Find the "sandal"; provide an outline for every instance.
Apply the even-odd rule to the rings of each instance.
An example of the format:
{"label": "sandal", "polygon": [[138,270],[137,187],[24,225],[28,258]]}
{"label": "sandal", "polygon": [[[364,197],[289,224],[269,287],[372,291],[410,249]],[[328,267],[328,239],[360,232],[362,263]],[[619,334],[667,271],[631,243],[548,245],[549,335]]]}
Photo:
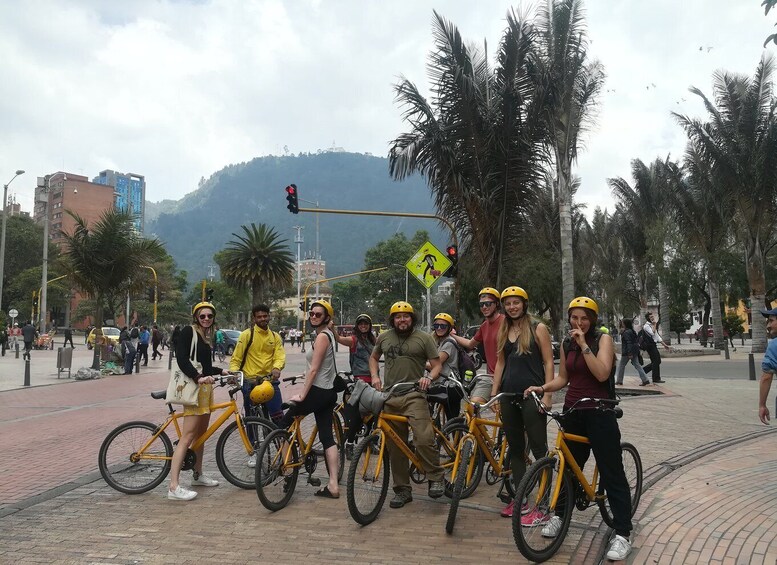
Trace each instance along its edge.
{"label": "sandal", "polygon": [[328,486],[325,486],[325,487],[319,490],[314,493],[314,496],[333,499],[338,499],[340,495],[339,494],[335,495],[334,495],[329,491]]}

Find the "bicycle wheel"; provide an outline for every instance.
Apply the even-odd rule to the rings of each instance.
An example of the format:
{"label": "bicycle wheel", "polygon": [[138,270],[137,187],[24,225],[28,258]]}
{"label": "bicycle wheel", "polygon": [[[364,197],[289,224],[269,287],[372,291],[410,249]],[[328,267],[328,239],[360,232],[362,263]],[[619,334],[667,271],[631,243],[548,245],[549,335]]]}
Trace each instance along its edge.
{"label": "bicycle wheel", "polygon": [[[557,471],[558,459],[554,457],[543,457],[530,466],[518,484],[515,500],[526,500],[529,512],[525,515],[518,511],[513,511],[512,524],[514,541],[522,555],[531,561],[542,562],[550,558],[557,552],[564,540],[568,530],[574,505],[574,485],[569,472],[565,472],[559,477]],[[555,509],[550,508],[550,500],[555,487],[554,476],[561,481],[559,496]]]}
{"label": "bicycle wheel", "polygon": [[253,466],[259,448],[270,432],[277,429],[276,425],[269,420],[259,417],[241,418],[241,422],[252,444],[251,448],[247,449],[238,429],[236,421],[231,422],[220,435],[216,447],[216,462],[221,473],[231,484],[244,489],[253,489],[255,484],[255,472]]}
{"label": "bicycle wheel", "polygon": [[[289,433],[285,430],[276,430],[269,434],[259,449],[255,471],[255,486],[258,497],[264,507],[273,512],[284,508],[292,497],[296,485],[300,467],[296,442],[289,444]],[[284,458],[288,458],[288,462],[284,464]],[[285,450],[283,444],[288,446]],[[287,455],[289,448],[291,452]]]}
{"label": "bicycle wheel", "polygon": [[[627,481],[629,485],[629,489],[631,501],[631,517],[635,514],[642,492],[643,472],[641,459],[635,446],[629,443],[623,442],[621,446],[623,465]],[[614,528],[614,519],[608,497],[598,502],[600,512],[604,521],[609,527]],[[597,494],[602,495],[605,491],[600,480],[600,484],[597,490]]]}
{"label": "bicycle wheel", "polygon": [[[453,481],[452,472],[458,448],[462,438],[468,433],[468,427],[463,420],[451,419],[442,432],[442,438],[438,433],[438,444],[440,463],[444,470],[444,484],[446,496],[451,497],[453,489]],[[465,499],[471,496],[481,481],[485,460],[481,451],[474,445],[475,468],[470,483],[466,484],[461,494],[461,498]]]}
{"label": "bicycle wheel", "polygon": [[459,451],[459,464],[454,479],[448,516],[445,529],[448,534],[452,534],[460,501],[465,488],[466,478],[468,470],[473,461],[473,451],[476,446],[474,439],[470,437],[463,440],[460,444]]}
{"label": "bicycle wheel", "polygon": [[376,433],[367,437],[356,446],[347,477],[347,500],[349,512],[354,520],[361,525],[367,525],[374,521],[380,512],[387,496],[390,474],[390,465],[387,446],[384,450],[382,461],[379,456],[383,435]]}
{"label": "bicycle wheel", "polygon": [[98,458],[99,471],[108,485],[124,494],[139,494],[151,490],[160,484],[169,473],[173,451],[172,443],[164,431],[157,433],[159,426],[145,421],[134,421],[120,425],[108,434],[100,447]]}

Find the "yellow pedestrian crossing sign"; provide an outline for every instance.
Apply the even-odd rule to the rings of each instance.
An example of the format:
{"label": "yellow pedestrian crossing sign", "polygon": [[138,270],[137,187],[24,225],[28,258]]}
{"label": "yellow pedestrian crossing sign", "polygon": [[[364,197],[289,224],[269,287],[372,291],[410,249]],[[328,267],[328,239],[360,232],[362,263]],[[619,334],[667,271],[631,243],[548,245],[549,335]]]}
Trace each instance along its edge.
{"label": "yellow pedestrian crossing sign", "polygon": [[452,265],[452,263],[447,256],[434,246],[431,242],[427,241],[421,247],[406,263],[406,267],[413,276],[427,288],[431,288],[443,275]]}

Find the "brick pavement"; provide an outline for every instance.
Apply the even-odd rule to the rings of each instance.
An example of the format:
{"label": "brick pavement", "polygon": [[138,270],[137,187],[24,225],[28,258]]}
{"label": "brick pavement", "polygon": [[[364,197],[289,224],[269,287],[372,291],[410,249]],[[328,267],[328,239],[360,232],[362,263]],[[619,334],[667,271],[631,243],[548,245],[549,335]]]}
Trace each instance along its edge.
{"label": "brick pavement", "polygon": [[[289,508],[271,515],[259,504],[254,493],[223,484],[216,489],[204,490],[199,498],[186,506],[163,499],[165,484],[147,495],[127,496],[115,492],[94,476],[97,449],[107,431],[121,421],[156,417],[163,409],[147,396],[147,390],[164,387],[167,372],[134,376],[0,393],[0,470],[13,478],[0,485],[0,500],[6,503],[13,496],[0,523],[0,562],[64,561],[125,563],[218,560],[228,562],[266,561],[359,562],[384,562],[409,563],[460,560],[462,555],[493,563],[522,561],[512,541],[509,520],[499,519],[495,487],[481,486],[473,498],[463,502],[452,538],[442,532],[448,505],[418,495],[411,505],[398,511],[385,508],[374,525],[358,529],[347,513],[344,497],[335,502],[313,498],[311,487],[301,483]],[[646,494],[638,512],[633,563],[641,563],[649,532],[653,497],[672,486],[673,480],[716,455],[732,452],[726,439],[764,431],[756,417],[757,382],[735,380],[675,379],[663,388],[670,394],[653,398],[630,398],[624,401],[625,416],[621,421],[624,439],[637,444],[645,466],[658,481]],[[596,510],[575,513],[567,541],[552,563],[592,563],[606,541],[606,531]],[[66,481],[73,483],[55,497],[24,498]],[[682,456],[702,444],[707,447],[699,453],[714,453],[696,463]],[[244,531],[263,531],[273,541],[244,542]],[[48,480],[43,487],[25,483],[25,476]],[[206,468],[218,476],[212,453],[206,455]],[[775,439],[770,436],[743,445],[756,446]],[[401,542],[421,535],[423,554],[416,542]],[[191,550],[208,536],[207,548]],[[676,506],[695,504],[691,499],[679,499]],[[64,438],[51,442],[46,437],[64,433]],[[736,499],[739,481],[730,486]],[[88,401],[80,406],[77,399],[88,396]],[[18,442],[19,437],[35,438],[28,442]],[[84,428],[93,429],[92,436],[84,435]],[[750,477],[767,483],[762,475]],[[22,485],[9,491],[9,483]],[[696,535],[691,527],[686,538]]]}

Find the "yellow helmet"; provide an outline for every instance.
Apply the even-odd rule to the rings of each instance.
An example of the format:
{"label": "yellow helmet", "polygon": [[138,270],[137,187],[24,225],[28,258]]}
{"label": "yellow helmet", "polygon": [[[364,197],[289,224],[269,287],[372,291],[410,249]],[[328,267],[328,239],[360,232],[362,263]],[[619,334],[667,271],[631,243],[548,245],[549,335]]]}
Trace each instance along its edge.
{"label": "yellow helmet", "polygon": [[449,324],[452,328],[454,325],[454,319],[449,314],[445,313],[439,313],[434,317],[434,321],[435,321],[439,319],[443,320]]}
{"label": "yellow helmet", "polygon": [[334,312],[333,308],[329,302],[323,299],[319,299],[312,302],[310,306],[311,310],[315,306],[320,306],[324,308],[330,318],[334,318]]}
{"label": "yellow helmet", "polygon": [[506,297],[515,296],[520,297],[528,301],[529,298],[527,293],[523,288],[516,286],[510,286],[503,290],[500,297],[503,301]]}
{"label": "yellow helmet", "polygon": [[483,294],[490,295],[491,295],[495,297],[498,302],[500,298],[500,294],[499,291],[494,288],[490,287],[485,287],[479,291],[478,296],[485,295]]}
{"label": "yellow helmet", "polygon": [[270,382],[266,380],[252,388],[250,395],[251,402],[257,405],[266,403],[274,397],[274,387]]}
{"label": "yellow helmet", "polygon": [[204,308],[210,308],[214,313],[214,317],[216,313],[216,310],[214,306],[209,302],[203,301],[198,303],[194,306],[192,310],[192,314],[196,316],[197,312],[201,309]]}
{"label": "yellow helmet", "polygon": [[391,307],[390,312],[390,316],[399,313],[405,313],[414,314],[414,310],[412,306],[407,302],[403,301],[399,301],[394,303]]}
{"label": "yellow helmet", "polygon": [[592,299],[588,297],[582,296],[576,298],[571,301],[568,307],[568,312],[574,308],[583,308],[588,309],[594,312],[598,316],[599,311],[597,303]]}

